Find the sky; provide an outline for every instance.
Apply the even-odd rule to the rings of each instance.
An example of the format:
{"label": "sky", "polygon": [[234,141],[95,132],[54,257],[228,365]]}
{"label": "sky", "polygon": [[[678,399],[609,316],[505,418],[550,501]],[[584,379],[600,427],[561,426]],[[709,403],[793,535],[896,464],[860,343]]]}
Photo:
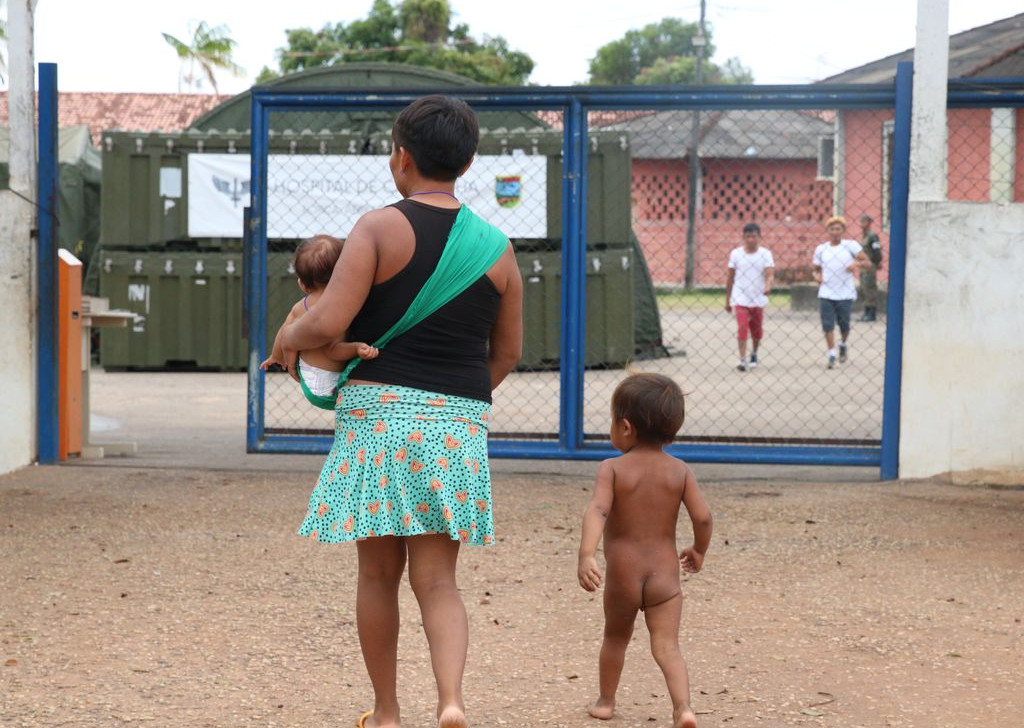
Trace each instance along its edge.
{"label": "sky", "polygon": [[[58,87],[64,91],[179,92],[180,65],[173,49],[161,38],[162,31],[185,40],[192,23],[225,24],[238,44],[234,60],[247,72],[238,79],[223,71],[217,77],[221,93],[238,93],[248,88],[264,65],[276,68],[275,50],[285,45],[286,28],[307,27],[317,30],[329,22],[347,22],[367,16],[373,0],[293,0],[287,3],[256,3],[233,0],[179,0],[162,4],[144,0],[38,0],[35,16],[35,61],[58,63]],[[754,73],[755,83],[788,84],[812,82],[914,46],[917,1],[902,0],[707,0],[707,20],[712,28],[716,63],[735,56]],[[536,63],[530,82],[542,85],[569,85],[587,80],[589,61],[600,46],[622,37],[625,32],[670,16],[697,21],[700,1],[624,0],[514,0],[502,4],[489,0],[450,0],[457,22],[468,23],[473,37],[504,35],[512,48],[528,53]],[[1021,0],[950,0],[950,34],[1021,13]],[[282,11],[266,12],[268,6]]]}

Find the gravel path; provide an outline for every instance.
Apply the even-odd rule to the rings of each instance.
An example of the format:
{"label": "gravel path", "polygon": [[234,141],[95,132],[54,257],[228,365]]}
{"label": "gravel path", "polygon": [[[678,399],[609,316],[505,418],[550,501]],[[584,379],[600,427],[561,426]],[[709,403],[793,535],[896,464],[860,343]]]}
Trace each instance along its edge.
{"label": "gravel path", "polygon": [[[355,549],[316,545],[293,536],[315,475],[312,469],[291,473],[134,467],[122,460],[114,467],[97,464],[30,468],[0,478],[0,725],[6,728],[151,726],[196,728],[348,726],[372,703],[353,624]],[[701,726],[964,726],[1014,728],[1024,725],[1024,491],[960,487],[930,483],[814,483],[723,475],[703,483],[717,522],[704,572],[686,579],[682,640]],[[473,726],[597,726],[582,708],[594,696],[601,617],[600,601],[575,584],[575,554],[580,516],[592,485],[587,473],[498,473],[494,497],[500,538],[497,547],[464,551],[459,576],[471,623],[471,654],[465,683]],[[669,725],[670,703],[639,624],[623,678],[618,715],[607,726]],[[430,663],[411,593],[404,587],[400,670],[405,726],[432,727]]]}

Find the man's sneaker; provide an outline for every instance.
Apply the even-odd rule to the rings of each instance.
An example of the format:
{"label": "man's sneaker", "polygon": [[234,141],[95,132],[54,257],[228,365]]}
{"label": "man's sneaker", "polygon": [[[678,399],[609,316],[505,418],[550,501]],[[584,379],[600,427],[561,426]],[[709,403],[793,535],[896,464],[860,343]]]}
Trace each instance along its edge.
{"label": "man's sneaker", "polygon": [[741,372],[746,372],[748,369],[748,364],[746,360],[740,360],[739,364],[737,365],[736,369]]}
{"label": "man's sneaker", "polygon": [[836,357],[833,355],[829,355],[828,360],[827,369],[834,369],[836,362]]}
{"label": "man's sneaker", "polygon": [[758,359],[756,353],[752,353],[750,357],[749,364],[749,368],[751,369],[755,368],[758,364]]}
{"label": "man's sneaker", "polygon": [[847,360],[847,353],[848,347],[844,344],[840,344],[839,349],[839,362],[844,364]]}

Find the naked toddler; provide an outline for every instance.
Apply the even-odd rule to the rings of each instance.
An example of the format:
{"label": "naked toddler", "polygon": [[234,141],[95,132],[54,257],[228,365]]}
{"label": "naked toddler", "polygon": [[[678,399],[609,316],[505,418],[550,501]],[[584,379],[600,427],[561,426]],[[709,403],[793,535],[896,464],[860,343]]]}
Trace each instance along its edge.
{"label": "naked toddler", "polygon": [[[586,591],[595,591],[603,582],[595,554],[603,533],[606,568],[604,599],[605,627],[599,662],[599,696],[588,712],[597,719],[611,719],[625,655],[638,611],[643,611],[651,639],[652,654],[664,674],[673,705],[673,728],[696,728],[696,717],[691,707],[688,673],[679,648],[678,636],[681,614],[680,568],[693,574],[701,569],[712,533],[712,515],[691,470],[684,462],[662,451],[674,438],[685,418],[684,394],[673,380],[660,374],[633,374],[619,384],[612,396],[611,443],[623,454],[600,464],[593,495],[584,516],[578,563],[578,582]],[[680,504],[685,506],[691,520],[694,537],[693,544],[677,552],[676,527]]]}

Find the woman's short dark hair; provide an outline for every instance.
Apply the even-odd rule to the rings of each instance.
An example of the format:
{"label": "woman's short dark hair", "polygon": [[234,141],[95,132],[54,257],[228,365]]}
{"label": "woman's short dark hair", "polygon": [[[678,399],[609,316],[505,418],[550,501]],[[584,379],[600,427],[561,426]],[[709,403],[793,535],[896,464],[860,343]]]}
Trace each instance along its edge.
{"label": "woman's short dark hair", "polygon": [[617,386],[612,396],[612,413],[616,420],[626,419],[634,426],[641,441],[666,444],[672,441],[683,424],[685,417],[685,402],[683,392],[675,381],[664,375],[652,373],[637,373],[629,376]]}
{"label": "woman's short dark hair", "polygon": [[320,234],[311,237],[300,242],[295,251],[294,262],[295,271],[300,281],[305,288],[311,290],[325,287],[330,280],[336,263],[340,255],[344,241],[328,235]]}
{"label": "woman's short dark hair", "polygon": [[448,181],[456,179],[476,153],[479,141],[479,125],[475,113],[466,103],[458,99],[436,94],[422,97],[405,108],[396,119],[392,132],[393,142],[396,146],[403,147],[410,153],[421,175],[429,179]]}

